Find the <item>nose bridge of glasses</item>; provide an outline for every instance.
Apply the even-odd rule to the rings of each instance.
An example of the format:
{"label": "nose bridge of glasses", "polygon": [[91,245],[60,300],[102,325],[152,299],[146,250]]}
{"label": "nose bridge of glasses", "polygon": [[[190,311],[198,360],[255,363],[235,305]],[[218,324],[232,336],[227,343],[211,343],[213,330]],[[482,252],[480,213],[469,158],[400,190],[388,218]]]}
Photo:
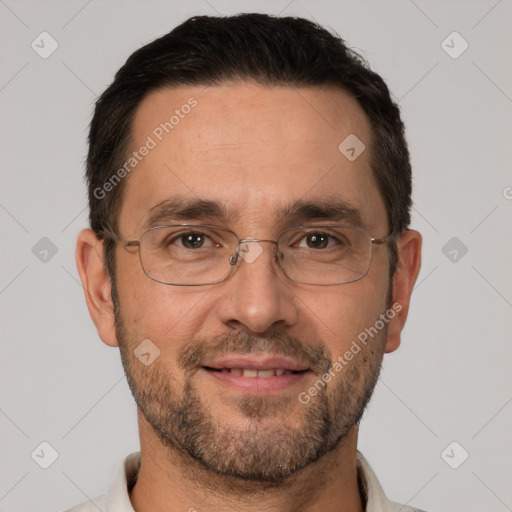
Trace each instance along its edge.
{"label": "nose bridge of glasses", "polygon": [[277,251],[278,243],[276,240],[264,239],[259,239],[248,237],[239,241],[236,251],[231,257],[229,261],[231,265],[235,265],[239,260],[239,255],[245,262],[251,263],[257,259],[263,252],[263,247],[259,242],[266,242],[271,244],[276,247],[276,252],[273,257],[275,260]]}
{"label": "nose bridge of glasses", "polygon": [[246,238],[239,241],[239,245],[241,245],[245,243],[254,242],[266,242],[274,244],[277,246],[278,242],[277,240],[265,239],[257,239],[250,237],[248,238]]}

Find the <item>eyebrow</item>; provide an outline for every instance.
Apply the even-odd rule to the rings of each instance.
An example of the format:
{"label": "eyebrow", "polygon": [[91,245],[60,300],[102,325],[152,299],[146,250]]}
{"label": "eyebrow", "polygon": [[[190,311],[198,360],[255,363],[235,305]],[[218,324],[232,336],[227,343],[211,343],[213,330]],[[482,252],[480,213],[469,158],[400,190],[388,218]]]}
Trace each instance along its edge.
{"label": "eyebrow", "polygon": [[174,222],[196,220],[201,220],[201,221],[213,219],[226,220],[236,215],[225,206],[218,202],[196,198],[192,199],[176,196],[174,196],[152,207],[149,211],[143,226],[145,230],[153,227],[163,225]]}
{"label": "eyebrow", "polygon": [[[198,221],[210,223],[220,221],[226,224],[240,217],[241,212],[234,210],[226,205],[216,201],[197,198],[189,198],[174,196],[159,203],[151,208],[143,225],[143,229],[147,230],[153,227],[169,224],[183,222]],[[335,199],[320,199],[298,200],[280,207],[275,211],[274,218],[275,222],[298,225],[306,221],[316,221],[321,220],[338,222],[342,221],[354,226],[363,227],[362,215],[360,211],[347,202],[337,198]]]}
{"label": "eyebrow", "polygon": [[315,220],[338,221],[342,221],[354,226],[363,226],[362,213],[348,202],[335,198],[337,199],[299,200],[279,209],[277,213],[276,221],[283,221],[300,223],[307,220],[311,221]]}

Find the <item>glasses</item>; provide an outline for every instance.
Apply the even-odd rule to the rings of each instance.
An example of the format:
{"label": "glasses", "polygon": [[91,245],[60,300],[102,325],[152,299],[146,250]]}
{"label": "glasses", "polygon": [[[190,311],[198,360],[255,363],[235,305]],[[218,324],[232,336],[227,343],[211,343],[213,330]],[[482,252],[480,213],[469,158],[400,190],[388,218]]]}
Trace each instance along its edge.
{"label": "glasses", "polygon": [[270,242],[276,249],[274,258],[287,278],[298,283],[314,285],[339,285],[358,281],[366,276],[371,265],[373,245],[385,245],[392,236],[380,239],[373,238],[364,228],[336,225],[308,226],[285,229],[275,241],[251,238],[241,239],[231,230],[213,225],[179,224],[154,227],[144,232],[139,240],[123,241],[115,237],[125,248],[138,247],[140,261],[144,272],[150,279],[163,284],[177,286],[196,286],[217,284],[227,279],[241,260],[251,264],[264,251],[259,242]]}

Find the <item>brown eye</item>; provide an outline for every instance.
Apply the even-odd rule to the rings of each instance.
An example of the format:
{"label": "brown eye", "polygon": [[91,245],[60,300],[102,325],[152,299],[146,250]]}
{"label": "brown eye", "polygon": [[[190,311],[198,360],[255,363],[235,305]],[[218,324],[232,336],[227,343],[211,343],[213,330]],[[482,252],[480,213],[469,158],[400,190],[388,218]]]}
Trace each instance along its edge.
{"label": "brown eye", "polygon": [[182,235],[180,239],[181,243],[185,248],[190,249],[197,249],[203,247],[205,240],[205,235],[201,233],[188,233],[183,235]]}
{"label": "brown eye", "polygon": [[308,247],[316,249],[322,249],[328,247],[329,243],[329,236],[325,234],[321,233],[314,233],[306,235],[306,242]]}

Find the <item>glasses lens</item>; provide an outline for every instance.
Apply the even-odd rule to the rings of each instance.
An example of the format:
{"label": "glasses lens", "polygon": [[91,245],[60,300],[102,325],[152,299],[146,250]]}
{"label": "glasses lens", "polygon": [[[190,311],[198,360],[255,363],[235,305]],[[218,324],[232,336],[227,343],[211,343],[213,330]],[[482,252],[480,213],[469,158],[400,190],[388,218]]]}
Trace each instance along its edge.
{"label": "glasses lens", "polygon": [[239,240],[234,234],[220,228],[192,225],[151,228],[141,237],[140,254],[142,266],[145,272],[151,279],[165,284],[186,285],[212,284],[224,279],[231,270],[229,259],[236,249]]}
{"label": "glasses lens", "polygon": [[279,239],[279,249],[278,253],[283,271],[292,280],[306,284],[327,285],[351,283],[358,280],[366,275],[370,266],[372,249],[371,236],[365,231],[359,228],[332,226],[318,226],[309,228],[291,229],[284,232]]}

